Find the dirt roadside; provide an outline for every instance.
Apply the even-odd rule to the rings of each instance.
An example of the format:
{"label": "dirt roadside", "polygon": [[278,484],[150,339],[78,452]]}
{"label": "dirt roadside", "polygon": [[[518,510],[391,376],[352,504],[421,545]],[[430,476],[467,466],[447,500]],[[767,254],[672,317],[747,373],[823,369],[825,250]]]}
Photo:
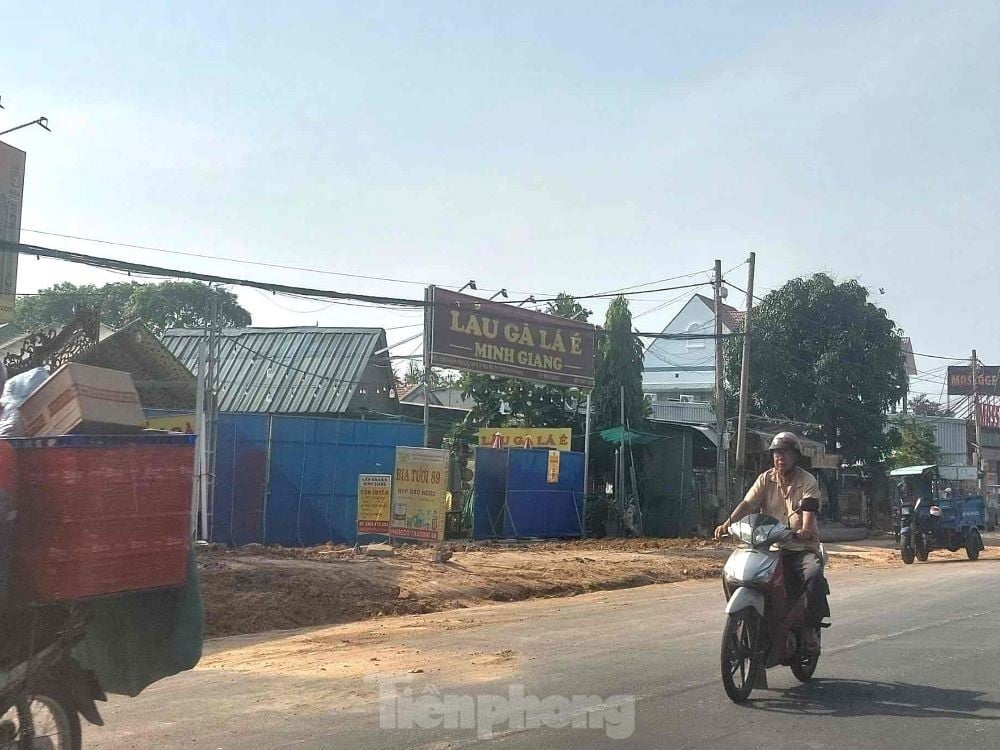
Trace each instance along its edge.
{"label": "dirt roadside", "polygon": [[[449,544],[450,560],[435,563],[432,549],[403,546],[387,557],[368,556],[343,547],[322,547],[306,549],[256,548],[237,550],[209,549],[199,550],[199,571],[206,610],[206,635],[213,637],[365,621],[397,615],[433,613],[492,603],[555,597],[718,576],[732,546],[726,543],[691,539],[618,539],[510,544]],[[862,543],[828,545],[831,568],[867,566],[883,568],[902,564],[886,541],[870,540]]]}

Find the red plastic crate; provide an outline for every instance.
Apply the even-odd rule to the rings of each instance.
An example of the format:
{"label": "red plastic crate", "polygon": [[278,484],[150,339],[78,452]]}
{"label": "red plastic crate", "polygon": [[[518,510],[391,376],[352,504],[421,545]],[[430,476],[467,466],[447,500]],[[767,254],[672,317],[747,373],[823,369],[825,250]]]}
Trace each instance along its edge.
{"label": "red plastic crate", "polygon": [[117,593],[183,585],[186,579],[190,532],[194,450],[194,437],[186,435],[144,435],[105,437],[68,436],[61,438],[0,441],[0,475],[15,476],[18,516],[15,533],[14,585],[20,600],[42,603],[82,599]]}

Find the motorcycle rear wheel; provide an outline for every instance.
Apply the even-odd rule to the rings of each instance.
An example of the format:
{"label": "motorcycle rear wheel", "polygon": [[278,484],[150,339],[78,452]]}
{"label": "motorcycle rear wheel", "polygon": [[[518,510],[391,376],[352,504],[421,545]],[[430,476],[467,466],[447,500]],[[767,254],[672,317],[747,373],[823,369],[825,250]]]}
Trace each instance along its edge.
{"label": "motorcycle rear wheel", "polygon": [[19,699],[14,707],[0,718],[4,730],[0,738],[0,750],[34,750],[39,747],[54,750],[81,750],[82,744],[81,726],[78,714],[69,703],[59,696],[56,690],[44,689]]}
{"label": "motorcycle rear wheel", "polygon": [[800,682],[805,683],[809,682],[812,678],[818,665],[820,654],[809,654],[799,653],[794,656],[790,667],[793,674]]}
{"label": "motorcycle rear wheel", "polygon": [[741,703],[747,700],[757,682],[760,670],[765,668],[757,652],[762,623],[760,615],[751,606],[728,615],[722,638],[721,653],[721,673],[723,686],[728,697],[735,703]]}
{"label": "motorcycle rear wheel", "polygon": [[978,530],[974,529],[969,534],[966,546],[966,550],[969,560],[974,561],[978,559],[980,552],[984,547],[981,537]]}

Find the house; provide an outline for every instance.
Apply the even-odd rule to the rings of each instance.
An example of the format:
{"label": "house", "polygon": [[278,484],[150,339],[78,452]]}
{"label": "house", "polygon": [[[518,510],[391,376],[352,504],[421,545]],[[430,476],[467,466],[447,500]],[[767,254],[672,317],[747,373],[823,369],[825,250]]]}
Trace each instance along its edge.
{"label": "house", "polygon": [[968,420],[946,416],[929,416],[897,413],[888,416],[889,424],[898,428],[909,421],[932,428],[934,432],[935,443],[939,451],[939,463],[943,465],[970,465],[967,434]]}
{"label": "house", "polygon": [[[31,338],[36,337],[39,331],[30,331],[11,321],[10,323],[0,324],[0,359],[10,356],[18,357],[25,353],[24,346]],[[100,323],[99,328],[99,340],[103,340],[114,333],[114,329]],[[45,332],[57,333],[63,330],[64,326],[52,326]]]}
{"label": "house", "polygon": [[[431,406],[443,407],[469,412],[475,405],[474,400],[463,397],[463,390],[456,386],[431,387],[429,402]],[[414,404],[422,406],[424,402],[424,384],[404,385],[399,387],[399,404]]]}
{"label": "house", "polygon": [[[385,331],[380,328],[295,327],[226,329],[219,333],[216,384],[219,412],[234,414],[264,414],[376,419],[396,418],[399,414],[394,377],[389,357]],[[171,329],[162,336],[163,343],[192,373],[197,373],[200,343],[206,340],[205,330]]]}
{"label": "house", "polygon": [[[661,420],[699,424],[712,424],[715,418],[711,403],[714,396],[716,343],[713,338],[686,338],[682,339],[656,339],[646,350],[644,357],[643,389],[652,404],[652,418]],[[700,294],[694,294],[691,298],[663,330],[663,334],[703,335],[710,337],[715,333],[715,300]],[[723,303],[720,309],[723,334],[733,333],[740,329],[744,313]]]}
{"label": "house", "polygon": [[73,362],[125,372],[131,375],[143,407],[147,409],[174,410],[189,412],[195,409],[197,394],[197,383],[194,376],[141,321],[135,321],[112,333],[73,358]]}

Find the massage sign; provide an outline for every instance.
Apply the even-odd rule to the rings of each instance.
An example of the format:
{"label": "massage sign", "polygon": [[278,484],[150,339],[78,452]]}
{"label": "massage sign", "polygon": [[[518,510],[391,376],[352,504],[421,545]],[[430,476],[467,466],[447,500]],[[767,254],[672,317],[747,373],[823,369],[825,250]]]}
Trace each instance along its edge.
{"label": "massage sign", "polygon": [[594,383],[595,328],[591,325],[520,308],[510,304],[493,302],[432,287],[430,291],[431,365],[538,382],[590,389]]}

